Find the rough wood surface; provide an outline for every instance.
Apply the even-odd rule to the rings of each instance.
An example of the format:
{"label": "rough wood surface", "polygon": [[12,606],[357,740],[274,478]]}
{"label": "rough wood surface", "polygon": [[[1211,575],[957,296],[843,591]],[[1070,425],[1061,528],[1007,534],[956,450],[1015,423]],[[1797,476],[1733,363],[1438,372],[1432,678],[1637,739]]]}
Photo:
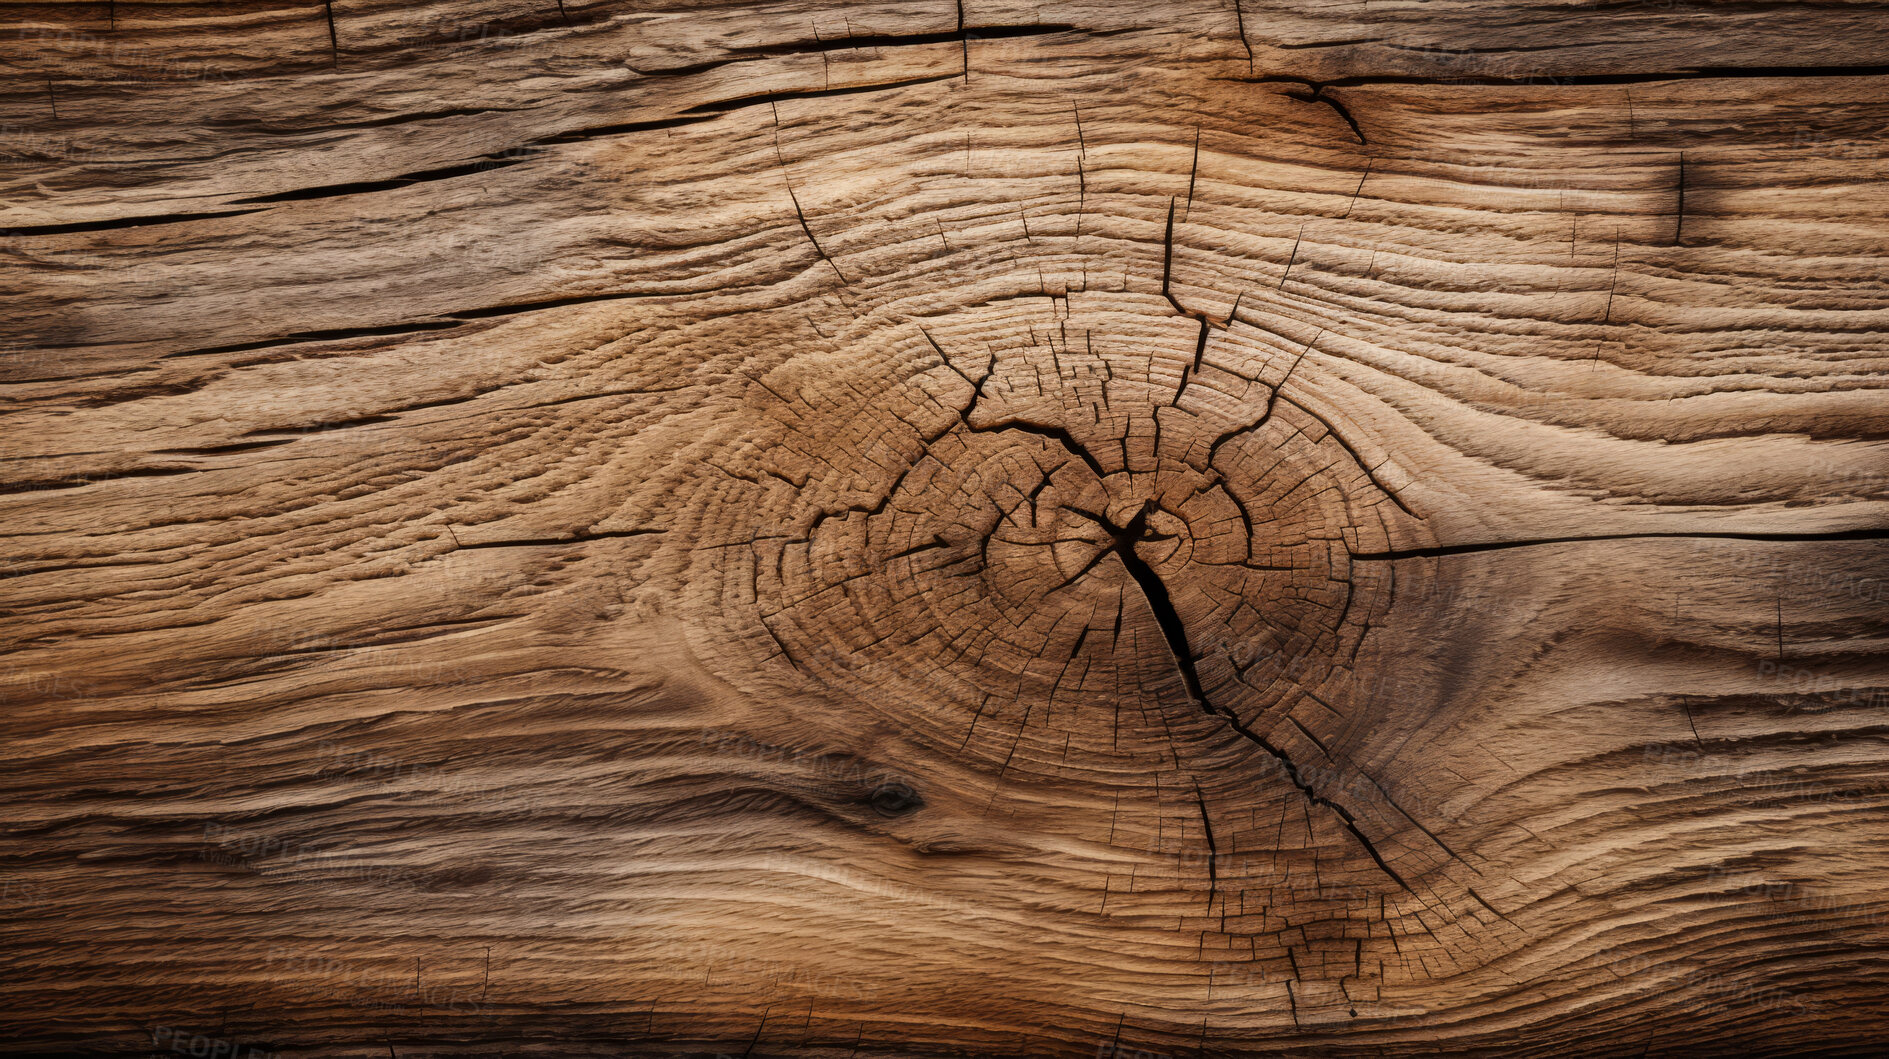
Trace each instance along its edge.
{"label": "rough wood surface", "polygon": [[1867,1053],[1889,1033],[1888,607],[1889,11],[1877,3],[1003,3],[246,2],[13,4],[0,47],[2,461],[0,1051],[26,1053],[1030,1055]]}

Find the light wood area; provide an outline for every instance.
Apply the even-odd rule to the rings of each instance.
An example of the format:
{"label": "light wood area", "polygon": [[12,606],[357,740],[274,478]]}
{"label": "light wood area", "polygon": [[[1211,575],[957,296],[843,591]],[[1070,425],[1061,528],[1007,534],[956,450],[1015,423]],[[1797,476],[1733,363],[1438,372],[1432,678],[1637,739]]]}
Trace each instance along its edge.
{"label": "light wood area", "polygon": [[1879,3],[1214,0],[1134,3],[245,0],[237,3],[9,3],[0,42],[0,1054],[72,1054],[949,1056],[1869,1054],[1889,1028],[1889,7]]}

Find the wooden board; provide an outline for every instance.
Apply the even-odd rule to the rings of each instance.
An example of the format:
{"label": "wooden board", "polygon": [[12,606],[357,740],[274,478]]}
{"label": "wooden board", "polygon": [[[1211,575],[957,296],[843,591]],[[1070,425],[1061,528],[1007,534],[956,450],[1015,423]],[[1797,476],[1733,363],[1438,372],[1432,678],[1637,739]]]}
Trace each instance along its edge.
{"label": "wooden board", "polygon": [[1889,1032],[1889,732],[1888,67],[1882,4],[1206,3],[555,3],[20,3],[0,47],[2,577],[0,1052],[233,1055],[1057,1055],[1866,1053]]}

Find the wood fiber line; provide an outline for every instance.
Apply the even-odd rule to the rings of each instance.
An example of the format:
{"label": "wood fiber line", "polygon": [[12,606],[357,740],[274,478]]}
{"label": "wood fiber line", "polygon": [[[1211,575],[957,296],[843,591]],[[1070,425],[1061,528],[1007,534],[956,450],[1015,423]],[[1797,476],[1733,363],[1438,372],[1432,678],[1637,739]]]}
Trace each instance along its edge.
{"label": "wood fiber line", "polygon": [[18,4],[0,43],[0,651],[0,1054],[284,1055],[1528,1055],[1867,1054],[1889,1031],[1889,651],[1888,10],[1881,4],[1128,3],[481,0]]}

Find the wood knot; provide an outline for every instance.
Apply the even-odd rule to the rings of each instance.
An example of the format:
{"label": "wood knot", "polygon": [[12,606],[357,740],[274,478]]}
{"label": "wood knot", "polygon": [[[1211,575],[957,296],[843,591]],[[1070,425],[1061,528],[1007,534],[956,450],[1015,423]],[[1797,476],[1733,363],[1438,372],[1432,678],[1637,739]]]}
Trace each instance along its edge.
{"label": "wood knot", "polygon": [[876,812],[887,817],[906,815],[924,806],[924,799],[914,790],[905,784],[893,782],[881,785],[868,794],[867,802]]}

